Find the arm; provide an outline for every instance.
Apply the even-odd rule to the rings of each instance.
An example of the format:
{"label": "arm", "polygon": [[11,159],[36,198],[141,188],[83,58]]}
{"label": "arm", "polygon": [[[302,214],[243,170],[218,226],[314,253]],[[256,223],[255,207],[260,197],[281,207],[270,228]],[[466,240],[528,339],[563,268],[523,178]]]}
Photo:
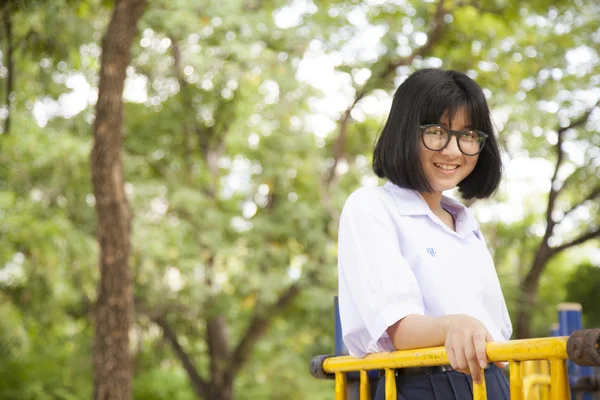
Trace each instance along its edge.
{"label": "arm", "polygon": [[446,339],[447,327],[450,316],[434,317],[411,314],[387,328],[387,332],[394,346],[398,350],[403,350],[429,347],[444,346]]}
{"label": "arm", "polygon": [[[410,314],[387,328],[387,332],[396,350],[403,350],[427,347],[445,346],[451,366],[457,370],[472,375],[475,382],[479,382],[481,378],[481,369],[487,365],[486,342],[494,341],[482,322],[475,318],[465,315],[459,314],[436,317]],[[506,365],[502,363],[495,364],[502,368]]]}
{"label": "arm", "polygon": [[375,350],[384,351],[394,350],[387,340],[387,348],[379,347],[377,343],[390,325],[410,314],[424,314],[424,306],[418,282],[412,270],[403,256],[398,245],[398,233],[392,216],[397,205],[380,190],[369,188],[363,188],[353,193],[347,201],[341,213],[338,241],[338,287],[341,322],[344,341],[351,355],[361,357]]}

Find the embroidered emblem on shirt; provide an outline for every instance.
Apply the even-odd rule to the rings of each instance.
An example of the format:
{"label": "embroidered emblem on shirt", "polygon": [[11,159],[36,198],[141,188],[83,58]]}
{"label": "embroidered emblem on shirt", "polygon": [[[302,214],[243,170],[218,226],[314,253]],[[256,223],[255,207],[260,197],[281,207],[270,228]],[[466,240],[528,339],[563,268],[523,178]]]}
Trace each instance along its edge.
{"label": "embroidered emblem on shirt", "polygon": [[437,256],[436,255],[436,253],[434,249],[432,248],[427,248],[427,253],[433,257]]}

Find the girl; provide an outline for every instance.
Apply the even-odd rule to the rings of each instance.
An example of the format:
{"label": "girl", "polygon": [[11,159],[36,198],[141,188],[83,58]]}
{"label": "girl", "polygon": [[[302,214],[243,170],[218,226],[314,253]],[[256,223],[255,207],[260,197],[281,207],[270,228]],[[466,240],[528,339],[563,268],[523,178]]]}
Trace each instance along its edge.
{"label": "girl", "polygon": [[[472,400],[472,379],[479,382],[484,367],[489,400],[509,400],[508,382],[498,365],[488,364],[485,349],[485,342],[509,340],[513,330],[494,265],[477,222],[469,210],[459,202],[442,194],[457,186],[465,199],[489,197],[498,187],[501,177],[501,158],[485,97],[478,84],[461,72],[427,69],[413,73],[396,91],[389,116],[374,149],[373,165],[376,175],[387,180],[383,186],[358,188],[346,201],[340,218],[338,255],[340,314],[344,341],[351,355],[361,357],[370,353],[438,346],[445,346],[450,362],[449,366],[400,369],[396,371],[398,398],[402,400]],[[385,382],[382,376],[377,387],[376,399],[385,399]]]}

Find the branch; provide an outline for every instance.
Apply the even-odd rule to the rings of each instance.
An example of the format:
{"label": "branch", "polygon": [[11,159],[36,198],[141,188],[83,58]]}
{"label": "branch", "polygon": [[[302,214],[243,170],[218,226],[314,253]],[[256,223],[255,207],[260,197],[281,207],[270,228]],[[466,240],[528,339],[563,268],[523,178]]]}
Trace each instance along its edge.
{"label": "branch", "polygon": [[7,46],[6,53],[7,83],[5,98],[7,109],[7,115],[4,121],[3,133],[8,135],[10,130],[11,114],[11,95],[13,91],[14,81],[13,38],[12,25],[10,10],[7,8],[4,13],[3,17],[5,29]]}
{"label": "branch", "polygon": [[553,220],[552,215],[558,194],[560,190],[556,185],[557,181],[558,172],[564,158],[564,153],[562,146],[565,129],[557,129],[558,137],[557,143],[555,147],[557,152],[557,157],[553,174],[551,180],[550,190],[548,198],[546,213],[546,228],[542,243],[545,246],[551,235],[556,222]]}
{"label": "branch", "polygon": [[195,392],[200,398],[210,399],[210,389],[208,384],[200,375],[198,371],[193,364],[189,356],[179,342],[176,333],[162,316],[156,316],[152,318],[154,322],[162,328],[164,336],[170,343],[176,355],[183,365],[190,379]]}
{"label": "branch", "polygon": [[324,180],[324,185],[327,193],[335,177],[335,170],[345,151],[345,147],[347,136],[347,129],[351,113],[358,102],[365,96],[366,96],[373,86],[372,82],[379,80],[386,80],[399,66],[408,65],[417,57],[427,55],[442,37],[443,31],[445,26],[444,17],[446,11],[443,5],[444,1],[440,0],[437,5],[434,17],[434,23],[433,27],[427,36],[427,42],[407,57],[401,58],[395,61],[390,61],[379,75],[371,78],[356,92],[355,97],[352,103],[344,112],[338,122],[339,132],[334,144],[333,151],[333,157],[334,161]]}
{"label": "branch", "polygon": [[580,117],[573,121],[569,125],[565,127],[562,127],[556,131],[560,134],[561,134],[570,129],[573,129],[582,125],[586,123],[588,120],[591,114],[596,107],[600,106],[600,98],[594,105],[580,116]]}
{"label": "branch", "polygon": [[565,213],[563,218],[565,217],[580,206],[584,204],[588,201],[594,200],[595,198],[600,196],[600,186],[598,186],[592,190],[586,197],[579,202],[575,204]]}
{"label": "branch", "polygon": [[[213,127],[206,129],[202,129],[197,122],[194,129],[198,138],[200,144],[200,148],[204,156],[211,174],[211,187],[209,190],[211,197],[216,198],[218,189],[218,160],[223,154],[225,150],[225,139],[229,129],[232,119],[221,118],[219,114],[225,107],[217,107],[217,113],[214,117],[215,121],[223,120],[227,121],[222,129],[219,130],[220,137],[215,141],[218,130]],[[181,51],[178,40],[171,34],[169,37],[172,43],[172,50],[174,61],[174,72],[180,86],[181,93],[185,106],[191,114],[195,115],[196,111],[193,104],[187,89],[189,85],[182,74]],[[191,174],[192,167],[191,150],[192,146],[191,139],[191,134],[186,122],[183,126],[185,141],[185,159],[188,170]],[[228,101],[233,101],[233,98]]]}
{"label": "branch", "polygon": [[279,297],[275,303],[261,312],[256,310],[242,339],[236,348],[231,359],[227,372],[230,380],[234,377],[248,360],[255,345],[258,341],[268,329],[273,319],[288,307],[291,303],[298,295],[302,289],[302,285],[299,280],[286,289]]}
{"label": "branch", "polygon": [[[183,71],[181,64],[181,49],[178,41],[174,35],[169,35],[172,45],[172,51],[174,62],[173,66],[174,72],[180,87],[180,92],[183,99],[184,105],[188,110],[189,114],[195,117],[196,111],[191,100],[188,88],[189,84],[184,78]],[[186,177],[190,180],[191,178],[193,167],[192,151],[193,147],[191,130],[186,118],[182,123],[182,128],[184,136],[184,159],[186,167]]]}
{"label": "branch", "polygon": [[600,101],[578,118],[571,122],[568,126],[559,128],[557,130],[558,138],[556,146],[557,156],[555,168],[551,180],[551,186],[548,198],[548,203],[546,213],[546,221],[547,223],[542,245],[547,246],[547,242],[551,235],[556,222],[551,218],[560,189],[556,187],[558,173],[564,158],[564,153],[562,146],[565,132],[575,128],[586,123],[593,110],[600,102]]}
{"label": "branch", "polygon": [[174,72],[179,84],[181,89],[182,89],[188,85],[188,82],[184,78],[182,73],[181,62],[181,52],[179,42],[172,34],[168,36],[171,41],[171,45],[174,62],[173,66]]}
{"label": "branch", "polygon": [[458,6],[471,6],[479,10],[480,12],[485,13],[492,14],[505,18],[505,14],[503,13],[502,9],[495,9],[482,6],[480,2],[475,0],[473,1],[459,1],[455,4]]}
{"label": "branch", "polygon": [[600,104],[600,100],[598,100],[595,105],[565,127],[561,127],[556,129],[558,136],[556,147],[557,153],[557,158],[555,167],[551,181],[551,186],[548,198],[548,203],[546,211],[546,229],[542,241],[539,246],[534,259],[532,266],[524,280],[523,285],[526,290],[529,290],[536,286],[540,276],[548,260],[556,253],[556,249],[550,248],[548,241],[552,234],[553,229],[556,223],[552,218],[554,208],[560,189],[555,186],[559,169],[562,163],[564,157],[564,153],[562,146],[565,131],[573,129],[586,123],[590,116],[594,108]]}
{"label": "branch", "polygon": [[[224,375],[223,373],[226,369],[226,364],[230,356],[231,351],[229,342],[229,338],[227,326],[227,322],[223,315],[208,315],[205,320],[206,326],[206,343],[208,349],[212,384],[218,387],[222,387]],[[207,282],[210,287],[213,283],[212,276],[215,259],[214,254],[212,254],[206,263],[207,269]],[[211,297],[206,301],[206,306],[210,306]]]}
{"label": "branch", "polygon": [[209,356],[212,384],[218,387],[221,387],[223,382],[223,373],[227,367],[226,365],[231,353],[229,344],[225,317],[221,315],[214,317],[206,318],[206,340]]}
{"label": "branch", "polygon": [[569,248],[573,247],[600,236],[600,228],[590,231],[578,237],[573,240],[563,244],[559,246],[553,247],[551,249],[551,255],[555,255]]}

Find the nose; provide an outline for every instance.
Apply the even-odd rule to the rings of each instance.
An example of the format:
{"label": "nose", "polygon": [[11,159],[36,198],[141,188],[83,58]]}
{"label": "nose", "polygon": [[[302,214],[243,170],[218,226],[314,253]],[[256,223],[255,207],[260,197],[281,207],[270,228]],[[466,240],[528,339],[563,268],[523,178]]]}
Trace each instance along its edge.
{"label": "nose", "polygon": [[460,155],[461,154],[460,150],[458,146],[458,143],[456,135],[452,135],[449,142],[448,143],[440,152],[441,153],[448,156],[452,157],[456,157]]}

